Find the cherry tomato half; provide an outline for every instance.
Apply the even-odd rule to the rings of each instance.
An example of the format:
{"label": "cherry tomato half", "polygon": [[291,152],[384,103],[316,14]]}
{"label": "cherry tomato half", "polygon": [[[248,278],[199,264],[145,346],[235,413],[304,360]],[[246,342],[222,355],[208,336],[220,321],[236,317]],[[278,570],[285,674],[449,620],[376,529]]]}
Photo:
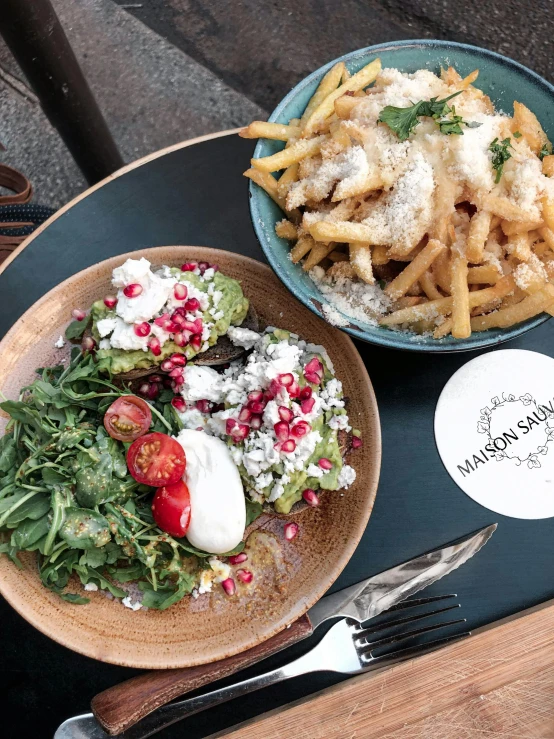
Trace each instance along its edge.
{"label": "cherry tomato half", "polygon": [[143,400],[133,395],[127,395],[119,398],[111,404],[104,416],[104,425],[109,435],[115,439],[126,442],[133,441],[145,434],[148,430],[151,424],[152,418],[151,411],[147,403]]}
{"label": "cherry tomato half", "polygon": [[186,459],[184,451],[180,444],[168,435],[162,433],[154,432],[140,437],[131,445],[127,453],[127,464],[130,474],[140,483],[155,487],[160,487],[173,484],[182,478],[186,465]]}
{"label": "cherry tomato half", "polygon": [[187,485],[181,480],[174,484],[161,487],[156,491],[152,505],[152,510],[154,519],[160,528],[171,535],[177,537],[184,537],[190,525],[191,510],[190,494]]}

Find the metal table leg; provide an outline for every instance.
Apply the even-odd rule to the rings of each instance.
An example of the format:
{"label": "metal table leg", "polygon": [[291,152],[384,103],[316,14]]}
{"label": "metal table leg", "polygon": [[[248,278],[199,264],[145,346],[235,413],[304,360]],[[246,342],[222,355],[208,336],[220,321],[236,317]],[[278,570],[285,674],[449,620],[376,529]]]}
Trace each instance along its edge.
{"label": "metal table leg", "polygon": [[0,0],[0,32],[38,97],[48,118],[59,132],[75,160],[89,183],[93,184],[120,168],[124,163],[57,16],[49,0]]}

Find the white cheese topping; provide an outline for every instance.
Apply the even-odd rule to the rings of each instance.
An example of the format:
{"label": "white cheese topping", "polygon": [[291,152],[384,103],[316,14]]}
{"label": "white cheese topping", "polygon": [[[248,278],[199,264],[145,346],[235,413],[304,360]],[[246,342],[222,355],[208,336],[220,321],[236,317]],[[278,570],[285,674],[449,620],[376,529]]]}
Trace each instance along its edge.
{"label": "white cheese topping", "polygon": [[[151,272],[149,260],[142,258],[138,260],[129,259],[120,267],[113,270],[112,284],[118,288],[116,312],[125,322],[133,324],[150,320],[159,313],[172,293],[177,280],[171,276],[166,278]],[[142,291],[138,296],[129,298],[124,295],[123,288],[136,283],[142,287]]]}
{"label": "white cheese topping", "polygon": [[191,500],[191,516],[190,525],[186,535],[192,545],[202,550],[219,555],[232,550],[241,542],[245,530],[246,516],[244,491],[238,470],[225,443],[216,437],[210,436],[202,431],[182,430],[176,438],[185,451],[187,465],[183,478],[189,489]]}

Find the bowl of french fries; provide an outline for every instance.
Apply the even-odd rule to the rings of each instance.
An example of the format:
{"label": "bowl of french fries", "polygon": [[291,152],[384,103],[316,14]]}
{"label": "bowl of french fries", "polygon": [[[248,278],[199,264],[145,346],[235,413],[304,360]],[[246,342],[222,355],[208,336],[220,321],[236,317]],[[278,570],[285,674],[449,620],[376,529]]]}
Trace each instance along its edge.
{"label": "bowl of french fries", "polygon": [[423,40],[385,44],[353,52],[322,67],[299,83],[276,108],[268,122],[255,121],[241,131],[241,137],[259,139],[245,176],[250,179],[250,203],[253,226],[266,257],[281,280],[296,297],[325,320],[357,338],[392,348],[431,352],[471,350],[494,345],[520,335],[554,315],[554,158],[549,136],[554,136],[554,87],[524,66],[487,50],[455,43]]}

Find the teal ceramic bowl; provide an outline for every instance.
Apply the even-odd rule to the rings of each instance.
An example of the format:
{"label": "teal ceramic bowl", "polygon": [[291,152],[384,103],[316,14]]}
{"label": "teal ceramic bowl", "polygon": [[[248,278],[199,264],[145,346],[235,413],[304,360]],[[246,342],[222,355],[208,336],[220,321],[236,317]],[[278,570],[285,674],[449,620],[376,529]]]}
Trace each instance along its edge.
{"label": "teal ceramic bowl", "polygon": [[[536,74],[522,65],[500,55],[478,47],[451,42],[430,40],[414,40],[381,44],[350,53],[325,65],[300,82],[283,100],[268,119],[273,122],[287,123],[291,118],[300,117],[324,74],[338,61],[344,61],[350,72],[356,72],[378,55],[381,59],[383,67],[393,67],[410,74],[424,67],[438,74],[440,67],[452,65],[463,77],[478,67],[480,73],[476,84],[491,98],[497,109],[512,113],[514,99],[524,103],[537,115],[550,139],[554,140],[554,87]],[[295,296],[310,309],[325,320],[321,308],[326,301],[309,277],[289,259],[290,243],[276,236],[273,226],[284,214],[262,189],[250,182],[250,207],[254,229],[268,261],[280,279]],[[550,317],[544,314],[505,330],[497,329],[476,333],[467,339],[457,340],[449,336],[440,340],[408,334],[355,321],[345,316],[350,323],[341,329],[358,339],[391,348],[423,352],[448,352],[474,350],[495,345],[516,337],[543,323]],[[284,144],[261,139],[255,150],[254,157],[268,156],[283,148]]]}

